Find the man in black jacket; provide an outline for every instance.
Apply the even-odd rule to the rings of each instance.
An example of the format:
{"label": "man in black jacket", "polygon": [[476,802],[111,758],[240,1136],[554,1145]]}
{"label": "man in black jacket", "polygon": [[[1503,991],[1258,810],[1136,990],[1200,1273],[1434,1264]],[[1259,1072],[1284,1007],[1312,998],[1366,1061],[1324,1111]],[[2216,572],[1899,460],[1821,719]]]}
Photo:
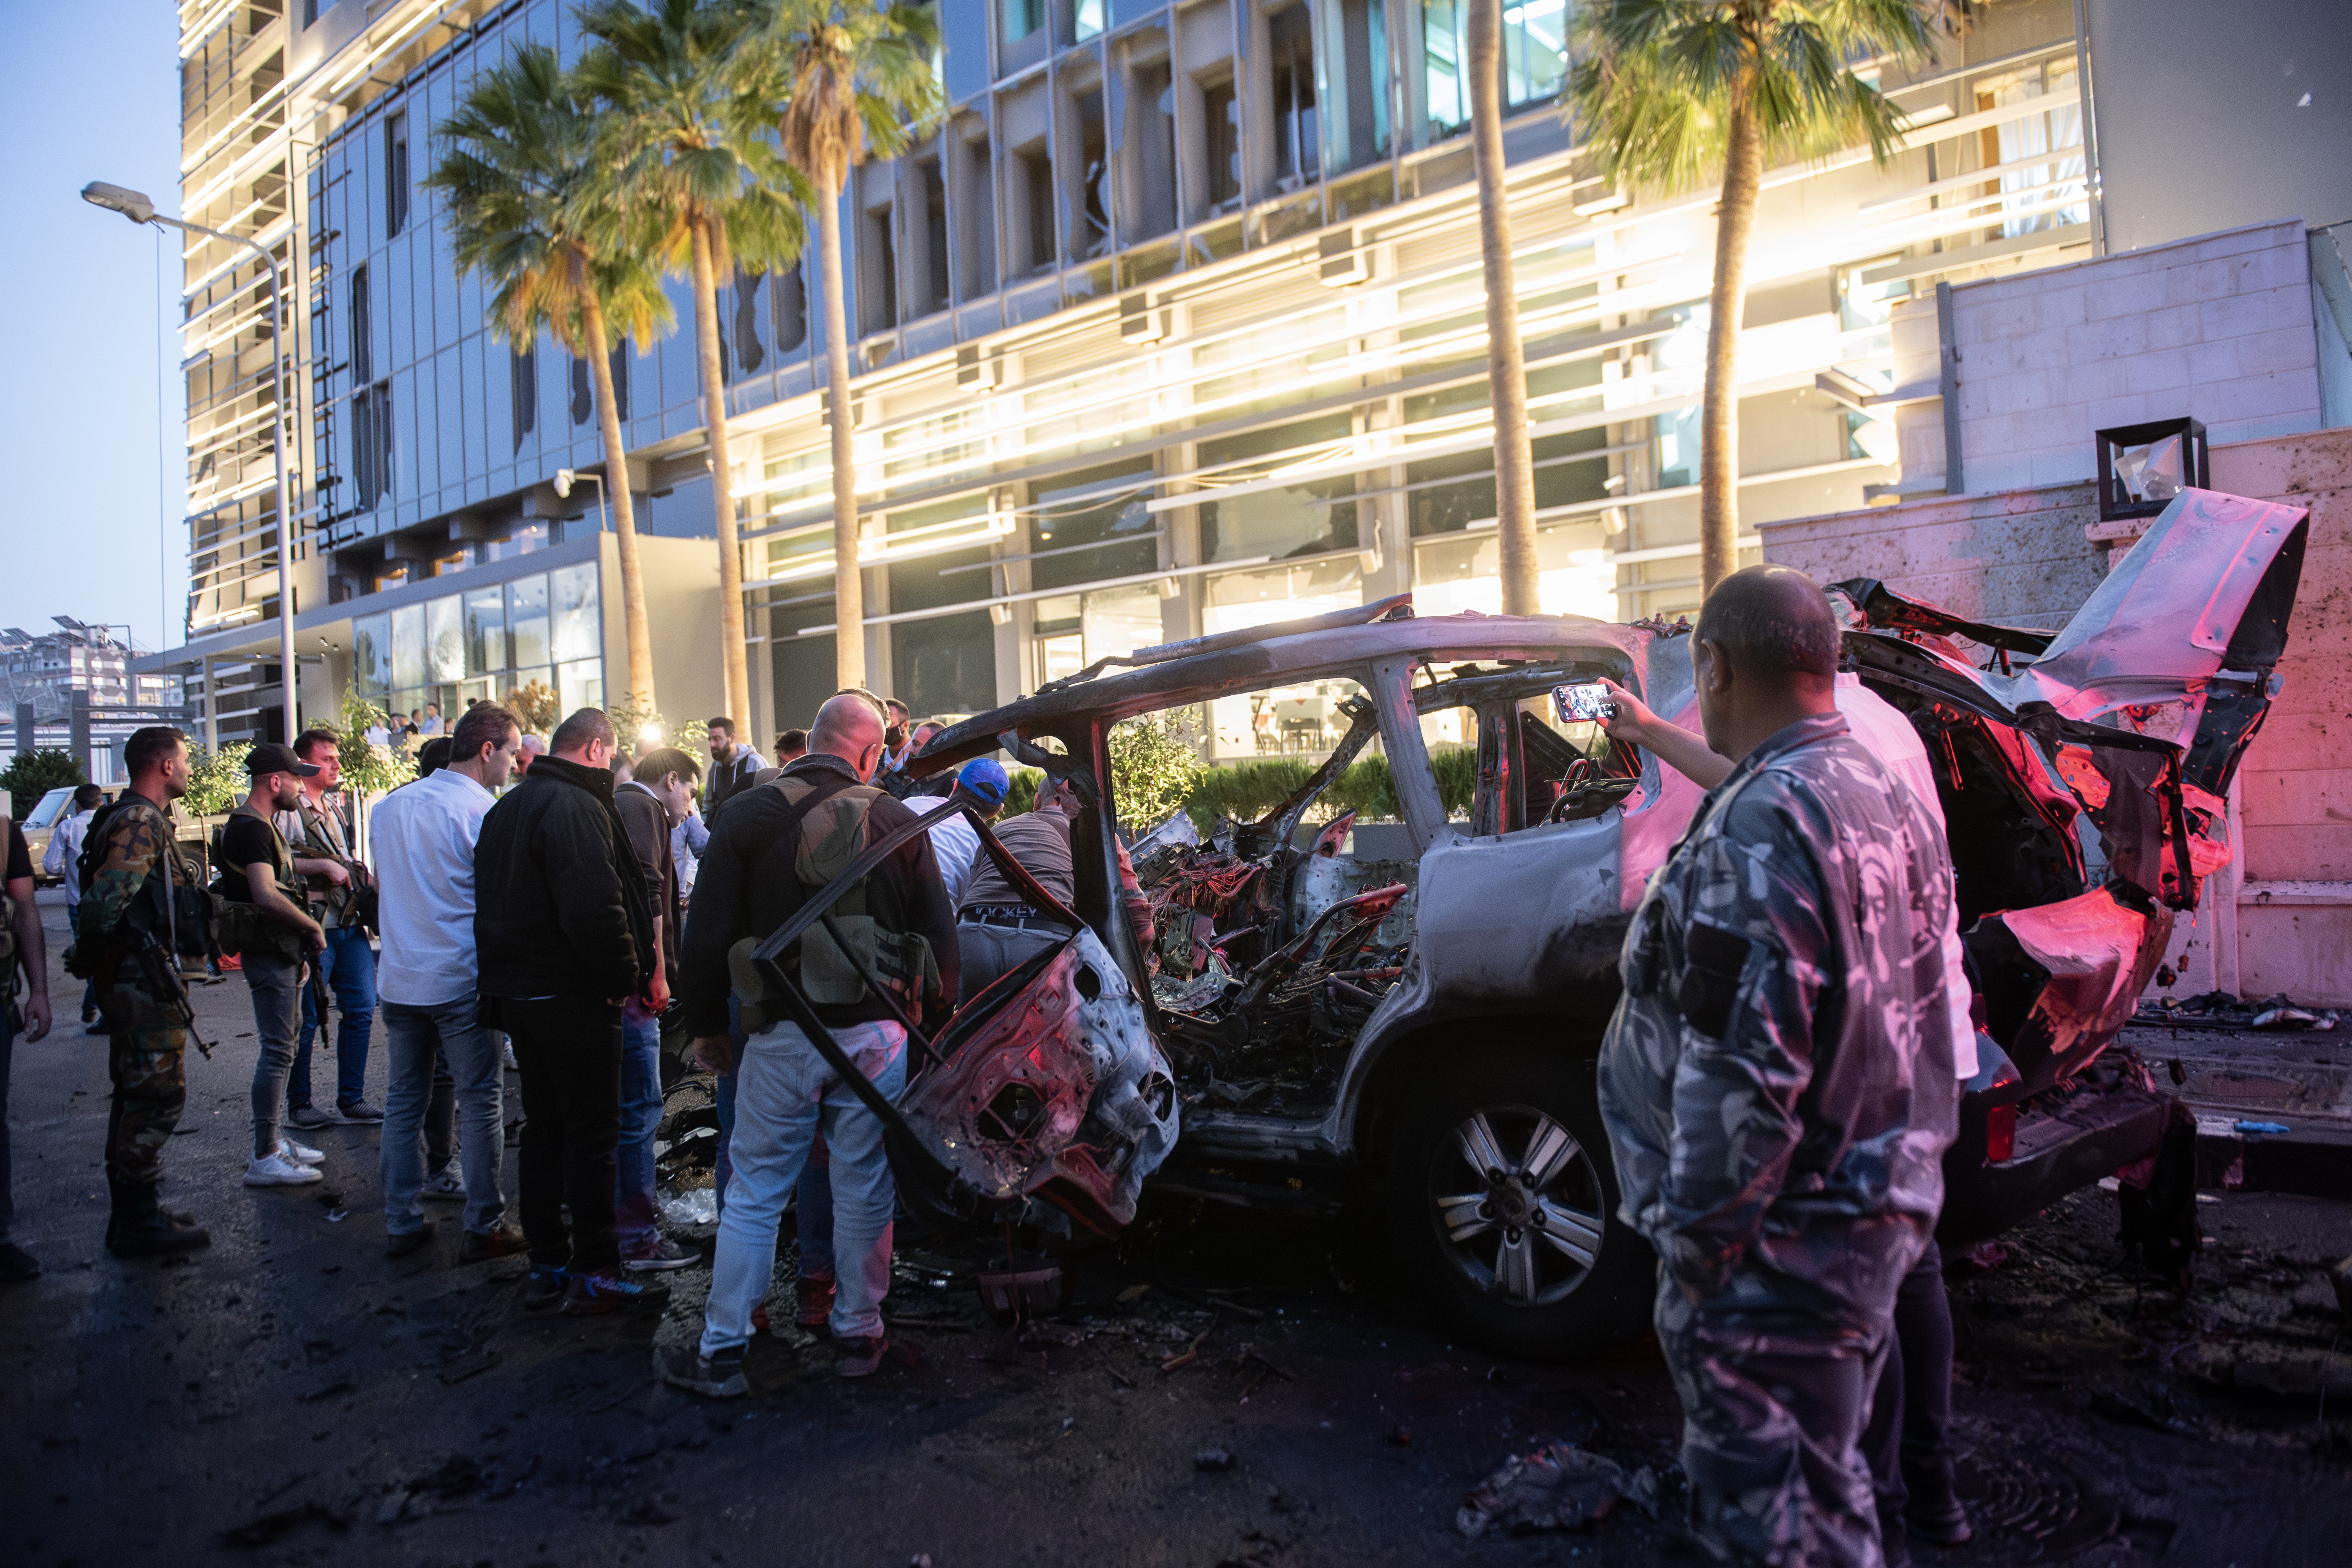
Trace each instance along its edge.
{"label": "man in black jacket", "polygon": [[708,721],[707,738],[713,757],[705,789],[703,816],[707,822],[714,822],[720,808],[730,798],[751,787],[758,773],[766,764],[752,747],[737,740],[735,721],[730,717],[718,716]]}
{"label": "man in black jacket", "polygon": [[[745,997],[743,1024],[750,1035],[738,1074],[730,1179],[701,1343],[678,1350],[664,1367],[671,1383],[716,1398],[748,1393],[741,1368],[753,1315],[772,1279],[781,1212],[820,1130],[830,1151],[837,1292],[830,1318],[842,1376],[862,1376],[877,1367],[885,1347],[880,1308],[888,1285],[895,1193],[882,1143],[882,1124],[775,1004]],[[915,818],[906,807],[870,785],[884,746],[880,714],[862,695],[840,694],[824,704],[811,732],[811,752],[776,781],[741,794],[712,829],[686,925],[681,994],[698,1058],[715,1069],[730,1066],[730,948],[772,932],[873,844]],[[951,910],[927,835],[915,837],[872,870],[835,909],[844,938],[915,1021],[941,1019],[958,987],[959,955]],[[895,1099],[906,1081],[905,1032],[887,1001],[874,994],[819,927],[785,955],[819,1020],[881,1094]]]}
{"label": "man in black jacket", "polygon": [[[583,708],[558,727],[547,755],[484,816],[476,850],[476,942],[486,1019],[509,1033],[515,1050],[526,1121],[520,1154],[520,1215],[532,1261],[525,1307],[594,1315],[628,1304],[659,1305],[667,1287],[639,1285],[622,1271],[615,1234],[614,1201],[623,1051],[623,1007],[659,984],[651,904],[642,872],[613,800],[614,731],[604,711]],[[568,1204],[572,1223],[567,1237],[561,1211]]]}

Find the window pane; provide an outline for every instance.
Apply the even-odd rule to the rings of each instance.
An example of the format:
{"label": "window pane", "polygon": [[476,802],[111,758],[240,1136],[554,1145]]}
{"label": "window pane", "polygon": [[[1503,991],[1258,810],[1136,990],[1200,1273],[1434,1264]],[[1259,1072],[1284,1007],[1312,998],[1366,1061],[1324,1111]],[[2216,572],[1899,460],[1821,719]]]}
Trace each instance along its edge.
{"label": "window pane", "polygon": [[508,623],[511,640],[511,661],[514,667],[541,666],[551,662],[548,613],[548,582],[544,575],[534,575],[509,582],[507,585]]}
{"label": "window pane", "polygon": [[472,674],[504,669],[508,663],[504,595],[499,587],[470,591],[464,599],[468,669]]}
{"label": "window pane", "polygon": [[[1355,475],[1339,475],[1202,504],[1202,550],[1210,562],[1308,554],[1357,547],[1357,509],[1353,500]],[[1201,443],[1198,449],[1202,468],[1226,466],[1219,478],[1236,486],[1282,468],[1346,456],[1351,446],[1350,417],[1344,414]]]}
{"label": "window pane", "polygon": [[993,625],[984,610],[892,626],[892,679],[897,692],[917,717],[971,714],[996,705]]}
{"label": "window pane", "polygon": [[592,658],[602,655],[602,633],[598,588],[598,566],[593,562],[557,570],[550,574],[550,585],[553,657],[559,660]]}
{"label": "window pane", "polygon": [[[1220,699],[1212,703],[1212,758],[1217,760],[1329,751],[1346,729],[1345,721],[1335,716],[1338,700],[1360,689],[1352,680],[1309,683]],[[1361,577],[1353,558],[1300,566],[1225,574],[1210,579],[1203,618],[1203,633],[1211,634],[1309,616],[1356,605],[1361,602]]]}
{"label": "window pane", "polygon": [[390,613],[393,651],[393,686],[406,690],[425,685],[425,608],[421,604],[397,607]]}
{"label": "window pane", "polygon": [[465,640],[460,599],[455,595],[429,600],[425,606],[427,665],[425,680],[433,685],[453,683],[465,678]]}
{"label": "window pane", "polygon": [[1139,587],[1109,590],[1085,595],[1082,615],[1082,631],[1085,658],[1089,662],[1112,655],[1127,655],[1139,647],[1155,646],[1164,641],[1159,595],[1150,584]]}
{"label": "window pane", "polygon": [[601,658],[588,658],[566,662],[558,667],[557,690],[562,713],[566,716],[583,708],[604,707],[604,687]]}
{"label": "window pane", "polygon": [[392,672],[390,615],[379,615],[355,619],[353,630],[352,681],[361,695],[374,697],[387,690]]}

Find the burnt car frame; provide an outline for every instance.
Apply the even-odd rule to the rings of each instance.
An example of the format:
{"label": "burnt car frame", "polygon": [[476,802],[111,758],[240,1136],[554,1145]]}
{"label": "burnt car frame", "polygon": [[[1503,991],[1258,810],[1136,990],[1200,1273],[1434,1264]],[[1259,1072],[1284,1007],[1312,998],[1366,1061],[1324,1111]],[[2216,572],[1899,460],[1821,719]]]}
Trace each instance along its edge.
{"label": "burnt car frame", "polygon": [[[1402,1268],[1467,1338],[1530,1358],[1580,1354],[1640,1331],[1650,1309],[1654,1257],[1624,1225],[1594,1086],[1598,1047],[1618,996],[1616,959],[1631,908],[1688,822],[1701,793],[1646,753],[1545,721],[1552,687],[1606,676],[1694,726],[1687,628],[1544,616],[1412,616],[1396,599],[1321,617],[1180,643],[1108,660],[935,736],[918,761],[930,773],[1003,748],[1077,787],[1075,907],[1065,911],[1003,852],[968,798],[956,802],[1017,887],[1082,930],[1002,979],[917,1047],[904,1112],[852,1072],[778,960],[895,844],[950,815],[927,816],[878,844],[757,951],[762,983],[883,1117],[907,1204],[935,1222],[999,1223],[1047,1204],[1099,1233],[1131,1218],[1135,1184],[1246,1205],[1333,1206],[1345,1193],[1379,1194]],[[2274,693],[2307,528],[2300,510],[2197,490],[2179,497],[2057,634],[1966,620],[1861,579],[1834,588],[1852,614],[1844,666],[1913,721],[1935,766],[1952,846],[1962,930],[1990,1038],[1947,1161],[1946,1237],[1987,1237],[2096,1177],[2154,1156],[2173,1104],[2134,1058],[2110,1049],[2208,873],[2229,860],[2224,795]],[[1200,970],[1172,989],[1119,910],[1118,846],[1153,825],[1118,822],[1110,791],[1112,729],[1136,717],[1317,680],[1353,681],[1348,731],[1303,789],[1255,823],[1226,823],[1209,845],[1167,857],[1205,887],[1251,886],[1255,923],[1220,936],[1205,921]],[[1378,738],[1410,855],[1363,865],[1328,827],[1302,847],[1296,829],[1340,763]],[[1444,711],[1475,731],[1476,785],[1465,822],[1448,816],[1421,721]],[[1255,1052],[1274,1055],[1270,1104],[1230,1092]],[[1120,1107],[1088,1110],[1097,1074],[1118,1079]],[[1265,1040],[1281,995],[1294,1005],[1280,1041]]]}

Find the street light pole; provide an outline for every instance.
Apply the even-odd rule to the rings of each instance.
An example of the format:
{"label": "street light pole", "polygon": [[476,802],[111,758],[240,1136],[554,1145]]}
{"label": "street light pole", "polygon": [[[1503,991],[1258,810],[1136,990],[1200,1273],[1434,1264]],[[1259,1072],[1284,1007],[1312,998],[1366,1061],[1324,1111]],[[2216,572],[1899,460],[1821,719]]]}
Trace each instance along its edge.
{"label": "street light pole", "polygon": [[294,597],[291,573],[291,515],[284,447],[284,425],[288,411],[284,359],[280,341],[279,320],[284,302],[280,271],[275,258],[255,239],[160,215],[144,194],[95,181],[81,190],[85,201],[121,214],[136,224],[163,226],[245,247],[259,257],[267,268],[270,286],[270,337],[273,359],[271,395],[276,405],[271,422],[277,518],[279,621],[285,741],[289,745],[299,731],[298,696],[299,669],[294,641]]}

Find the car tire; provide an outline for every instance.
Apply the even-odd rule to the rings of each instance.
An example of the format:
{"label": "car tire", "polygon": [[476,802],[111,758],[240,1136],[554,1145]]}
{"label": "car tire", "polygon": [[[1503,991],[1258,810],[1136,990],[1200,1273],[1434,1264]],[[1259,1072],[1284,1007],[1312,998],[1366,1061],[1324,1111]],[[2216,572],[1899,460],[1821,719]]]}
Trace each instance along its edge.
{"label": "car tire", "polygon": [[[1644,1239],[1615,1218],[1619,1191],[1601,1117],[1592,1059],[1583,1053],[1517,1047],[1481,1052],[1465,1064],[1417,1075],[1409,1084],[1384,1165],[1391,1237],[1405,1272],[1457,1333],[1487,1350],[1530,1361],[1560,1362],[1587,1357],[1641,1333],[1648,1326],[1655,1286],[1655,1254]],[[1485,1142],[1491,1161],[1486,1177],[1475,1177],[1466,1152],[1473,1139]]]}

